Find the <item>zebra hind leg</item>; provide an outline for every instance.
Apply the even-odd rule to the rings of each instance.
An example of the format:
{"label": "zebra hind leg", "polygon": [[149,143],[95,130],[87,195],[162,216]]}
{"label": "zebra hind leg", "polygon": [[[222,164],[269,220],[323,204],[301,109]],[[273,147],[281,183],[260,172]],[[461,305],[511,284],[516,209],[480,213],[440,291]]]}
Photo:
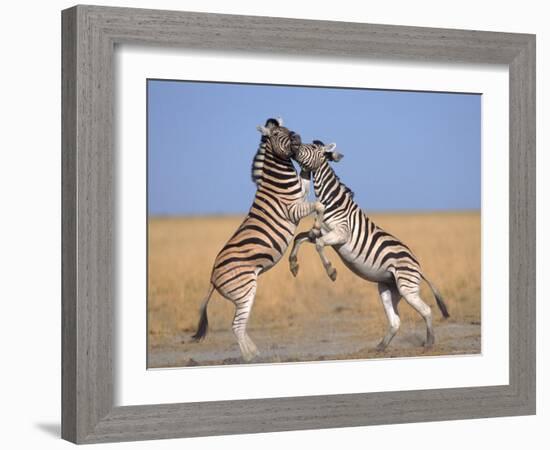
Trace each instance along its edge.
{"label": "zebra hind leg", "polygon": [[232,328],[238,343],[244,361],[249,362],[255,358],[259,353],[256,346],[247,334],[246,329],[247,324],[254,301],[256,290],[256,285],[255,281],[253,287],[249,289],[245,295],[238,299],[234,300],[236,308]]}
{"label": "zebra hind leg", "polygon": [[400,292],[404,299],[421,315],[425,322],[427,331],[427,335],[426,340],[424,346],[428,349],[432,347],[435,343],[435,339],[432,322],[432,316],[431,309],[422,299],[419,294],[419,289],[418,287],[412,291],[406,288],[400,288]]}
{"label": "zebra hind leg", "polygon": [[397,332],[400,326],[400,319],[397,313],[397,305],[400,299],[400,295],[395,286],[391,286],[384,283],[379,283],[378,287],[380,298],[388,320],[388,329],[385,336],[375,349],[380,352],[385,350]]}

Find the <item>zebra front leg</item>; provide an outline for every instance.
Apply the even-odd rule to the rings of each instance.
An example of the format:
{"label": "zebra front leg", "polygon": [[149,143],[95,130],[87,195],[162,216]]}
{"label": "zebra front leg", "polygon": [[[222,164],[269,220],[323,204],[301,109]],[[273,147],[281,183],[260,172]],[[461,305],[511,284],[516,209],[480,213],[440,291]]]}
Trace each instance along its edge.
{"label": "zebra front leg", "polygon": [[301,219],[313,213],[316,213],[314,224],[313,228],[318,230],[318,235],[322,234],[321,233],[321,228],[323,219],[323,215],[325,208],[323,204],[318,201],[313,202],[303,202],[292,205],[289,210],[289,219],[295,223],[295,225],[299,223]]}
{"label": "zebra front leg", "polygon": [[290,269],[293,275],[297,276],[299,266],[297,262],[297,255],[300,245],[304,242],[308,240],[312,242],[319,236],[321,235],[321,227],[324,209],[324,205],[318,201],[313,202],[303,202],[292,205],[289,210],[289,217],[295,224],[299,223],[301,219],[315,212],[316,216],[313,229],[306,233],[300,233],[294,240],[292,252],[289,257]]}
{"label": "zebra front leg", "polygon": [[290,270],[294,277],[296,277],[298,273],[299,267],[297,260],[298,252],[300,247],[302,243],[307,242],[314,242],[314,239],[311,238],[310,232],[304,232],[300,233],[294,238],[293,245],[289,258]]}
{"label": "zebra front leg", "polygon": [[318,237],[315,242],[316,249],[319,255],[324,267],[327,274],[332,281],[335,281],[337,277],[337,271],[332,265],[330,261],[324,254],[324,246],[332,246],[346,243],[348,239],[348,234],[346,230],[339,228],[333,230],[321,237]]}
{"label": "zebra front leg", "polygon": [[314,203],[315,210],[316,216],[315,214],[315,219],[313,227],[310,231],[310,233],[314,233],[315,237],[319,237],[321,235],[321,231],[324,219],[324,215],[325,207],[321,202],[318,201]]}

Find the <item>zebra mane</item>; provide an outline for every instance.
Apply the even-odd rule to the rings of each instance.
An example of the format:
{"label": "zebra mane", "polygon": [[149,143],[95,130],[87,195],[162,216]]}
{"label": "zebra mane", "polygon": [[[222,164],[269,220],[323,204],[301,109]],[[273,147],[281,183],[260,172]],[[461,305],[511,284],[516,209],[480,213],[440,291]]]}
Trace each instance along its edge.
{"label": "zebra mane", "polygon": [[345,192],[349,194],[351,199],[353,199],[355,194],[348,186],[343,183],[335,172],[334,171],[335,178],[336,176],[336,181],[341,185]]}
{"label": "zebra mane", "polygon": [[261,177],[262,177],[265,158],[266,151],[267,141],[263,136],[261,143],[253,159],[251,166],[251,176],[252,182],[259,186],[261,183]]}

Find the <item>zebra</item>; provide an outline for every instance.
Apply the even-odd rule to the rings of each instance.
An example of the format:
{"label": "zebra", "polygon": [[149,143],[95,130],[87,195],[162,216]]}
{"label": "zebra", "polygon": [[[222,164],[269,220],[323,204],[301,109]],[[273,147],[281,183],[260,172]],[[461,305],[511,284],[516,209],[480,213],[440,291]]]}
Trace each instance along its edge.
{"label": "zebra", "polygon": [[208,329],[207,306],[214,290],[236,305],[232,328],[244,360],[249,362],[259,354],[257,348],[245,330],[255,298],[258,276],[273,267],[282,257],[296,231],[299,221],[304,217],[315,212],[317,217],[315,225],[320,230],[324,206],[318,201],[312,202],[308,201],[310,183],[309,176],[300,176],[291,160],[291,144],[295,133],[284,127],[281,119],[268,119],[264,126],[257,126],[262,135],[261,142],[252,162],[251,173],[252,179],[257,185],[256,195],[247,216],[216,257],[211,274],[209,290],[201,305],[199,324],[192,340],[199,341],[205,337]]}
{"label": "zebra", "polygon": [[309,171],[312,175],[316,198],[325,206],[322,229],[314,228],[308,232],[300,233],[295,237],[289,260],[291,273],[296,277],[299,269],[297,258],[299,247],[304,242],[315,243],[316,249],[328,275],[334,281],[336,277],[336,271],[323,252],[324,246],[332,246],[349,269],[363,279],[377,283],[380,298],[389,324],[387,332],[376,348],[379,351],[384,351],[400,327],[398,304],[402,296],[422,317],[427,327],[426,349],[432,347],[435,341],[432,323],[431,309],[422,299],[419,294],[422,280],[426,281],[433,293],[443,317],[449,317],[448,310],[439,292],[423,273],[417,258],[409,248],[398,239],[375,224],[360,208],[354,200],[354,193],[345,184],[341,182],[330,165],[329,161],[338,161],[344,156],[334,150],[335,144],[326,145],[319,141],[315,141],[311,144],[301,144],[299,136],[295,136],[292,148],[293,156],[306,176]]}

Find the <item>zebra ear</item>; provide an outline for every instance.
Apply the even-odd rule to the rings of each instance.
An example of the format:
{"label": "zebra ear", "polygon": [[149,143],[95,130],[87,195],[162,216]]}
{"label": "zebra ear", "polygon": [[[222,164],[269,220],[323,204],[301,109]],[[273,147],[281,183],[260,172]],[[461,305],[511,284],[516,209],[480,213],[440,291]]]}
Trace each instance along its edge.
{"label": "zebra ear", "polygon": [[271,129],[264,126],[259,125],[258,124],[257,129],[262,135],[263,136],[269,137],[271,134]]}
{"label": "zebra ear", "polygon": [[324,152],[325,156],[329,161],[336,162],[340,161],[343,157],[344,155],[333,150],[337,147],[335,143],[331,143],[329,144],[324,146]]}
{"label": "zebra ear", "polygon": [[325,145],[325,150],[324,154],[328,161],[337,162],[341,160],[344,156],[344,155],[338,152],[332,150],[337,146],[333,143],[326,146]]}

